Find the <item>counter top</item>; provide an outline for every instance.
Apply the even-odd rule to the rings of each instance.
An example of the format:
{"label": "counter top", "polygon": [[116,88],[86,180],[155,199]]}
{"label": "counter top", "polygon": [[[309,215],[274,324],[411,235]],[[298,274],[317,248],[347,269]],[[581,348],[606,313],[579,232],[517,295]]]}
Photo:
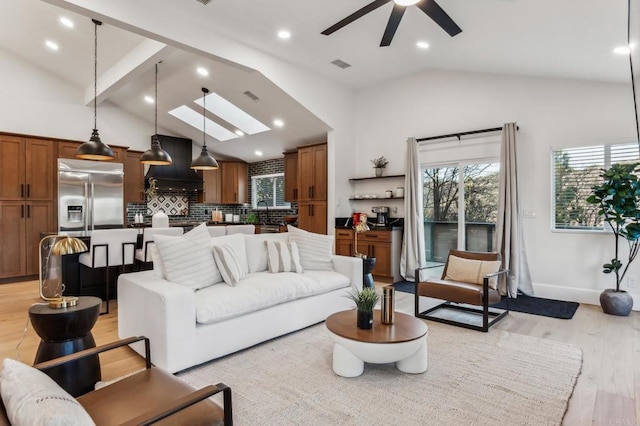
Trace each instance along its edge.
{"label": "counter top", "polygon": [[[401,226],[394,226],[380,227],[369,225],[370,231],[388,231],[401,230],[404,228]],[[346,229],[350,230],[354,229],[353,227],[347,226],[335,226],[335,229]]]}

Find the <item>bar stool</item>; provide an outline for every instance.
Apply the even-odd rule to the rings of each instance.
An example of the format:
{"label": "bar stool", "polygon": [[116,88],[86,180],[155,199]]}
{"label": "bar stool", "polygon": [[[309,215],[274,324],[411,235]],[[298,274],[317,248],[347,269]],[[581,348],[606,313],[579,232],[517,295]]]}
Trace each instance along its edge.
{"label": "bar stool", "polygon": [[[105,283],[106,291],[105,295],[106,305],[106,311],[100,314],[109,314],[109,267],[114,266],[118,266],[123,267],[134,263],[134,253],[136,245],[138,233],[137,229],[109,229],[105,230],[96,230],[92,231],[89,252],[79,255],[79,263],[88,268],[92,269],[105,268]],[[80,277],[80,294],[82,294],[83,285],[81,272]]]}
{"label": "bar stool", "polygon": [[163,234],[161,235],[179,236],[183,234],[183,227],[173,227],[171,228],[145,228],[143,234],[142,248],[137,248],[135,252],[135,261],[138,266],[138,270],[141,270],[144,264],[145,267],[152,263],[151,248],[154,244],[154,235]]}
{"label": "bar stool", "polygon": [[255,234],[255,225],[251,224],[247,224],[243,225],[230,225],[226,227],[226,235],[239,234]]}
{"label": "bar stool", "polygon": [[226,235],[226,227],[224,226],[207,226],[207,229],[211,237],[215,237],[222,236]]}

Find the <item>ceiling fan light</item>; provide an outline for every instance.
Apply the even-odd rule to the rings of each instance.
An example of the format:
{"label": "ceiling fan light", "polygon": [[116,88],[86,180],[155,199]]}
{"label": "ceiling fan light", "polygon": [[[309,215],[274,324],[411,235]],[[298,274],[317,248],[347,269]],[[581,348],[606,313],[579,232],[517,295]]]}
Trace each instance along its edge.
{"label": "ceiling fan light", "polygon": [[404,6],[409,6],[414,5],[420,1],[421,0],[394,0],[394,1],[397,5]]}
{"label": "ceiling fan light", "polygon": [[218,163],[209,153],[205,147],[203,147],[200,155],[192,161],[190,168],[196,170],[215,170],[219,167]]}
{"label": "ceiling fan light", "polygon": [[107,145],[102,142],[97,129],[93,129],[93,131],[89,141],[82,144],[76,149],[75,157],[86,160],[103,161],[109,161],[114,160],[115,156],[113,150]]}

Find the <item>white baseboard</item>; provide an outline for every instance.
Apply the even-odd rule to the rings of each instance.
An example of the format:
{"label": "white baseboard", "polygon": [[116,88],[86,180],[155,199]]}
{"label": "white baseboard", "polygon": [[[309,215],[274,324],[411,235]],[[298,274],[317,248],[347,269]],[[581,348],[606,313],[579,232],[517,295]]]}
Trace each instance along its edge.
{"label": "white baseboard", "polygon": [[[569,301],[600,306],[599,297],[602,290],[586,289],[545,284],[533,283],[534,293],[536,297],[546,298],[567,301]],[[640,311],[640,295],[635,294],[631,294],[634,300],[633,311]]]}

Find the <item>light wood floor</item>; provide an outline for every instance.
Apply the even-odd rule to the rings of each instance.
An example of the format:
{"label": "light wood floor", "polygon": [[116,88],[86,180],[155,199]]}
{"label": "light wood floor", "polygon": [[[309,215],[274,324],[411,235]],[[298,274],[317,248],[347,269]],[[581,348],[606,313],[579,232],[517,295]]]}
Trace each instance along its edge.
{"label": "light wood floor", "polygon": [[[598,306],[581,305],[572,320],[561,320],[513,312],[494,327],[505,331],[564,342],[579,346],[583,352],[583,366],[564,421],[564,425],[588,425],[628,426],[640,424],[640,312],[633,312],[630,317],[622,318],[603,314]],[[37,280],[0,285],[0,359],[7,357],[19,359],[28,364],[33,362],[39,339],[30,326],[24,340],[16,352],[16,346],[22,336],[27,319],[27,310],[30,305],[39,302]],[[144,365],[140,357],[130,349],[126,348],[101,356],[104,380],[109,380],[140,368]],[[98,345],[117,340],[117,303],[112,302],[110,314],[101,316],[93,330],[93,335]],[[397,309],[406,312],[413,312],[413,295],[396,292]]]}

